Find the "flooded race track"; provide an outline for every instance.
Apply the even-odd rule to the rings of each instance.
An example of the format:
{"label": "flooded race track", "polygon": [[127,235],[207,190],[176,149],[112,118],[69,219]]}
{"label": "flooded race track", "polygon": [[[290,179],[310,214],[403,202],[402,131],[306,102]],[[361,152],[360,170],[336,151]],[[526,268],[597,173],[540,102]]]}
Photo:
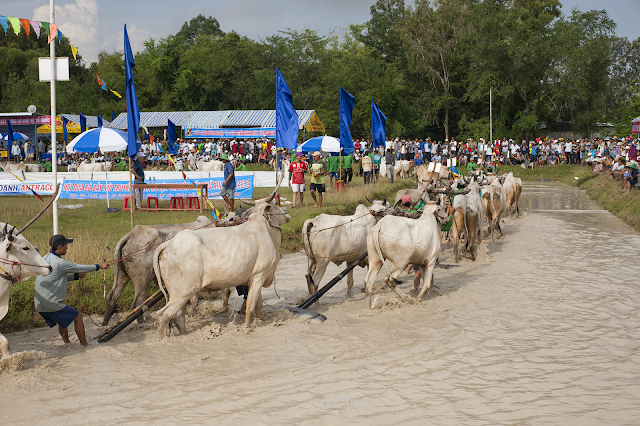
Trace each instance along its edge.
{"label": "flooded race track", "polygon": [[[275,288],[263,289],[264,317],[249,331],[242,327],[243,318],[234,315],[242,300],[233,293],[230,311],[215,313],[220,301],[205,302],[187,317],[189,333],[181,337],[173,327],[171,336],[160,342],[152,314],[144,326],[134,325],[108,343],[81,349],[78,343],[64,347],[54,328],[7,334],[16,358],[25,357],[19,368],[7,360],[0,364],[0,422],[15,424],[250,424],[333,425],[349,423],[390,425],[419,424],[484,425],[488,424],[615,425],[640,423],[640,340],[635,335],[640,327],[640,299],[637,262],[640,237],[626,225],[588,199],[582,191],[557,184],[524,183],[520,219],[504,219],[502,240],[485,239],[477,263],[464,259],[454,266],[450,244],[445,245],[439,263],[453,266],[435,269],[435,287],[427,301],[401,304],[389,290],[378,287],[375,300],[380,309],[366,310],[362,287],[366,269],[356,268],[354,295],[346,299],[346,283],[339,283],[313,309],[327,316],[327,322],[312,325],[287,316],[280,308],[306,298],[306,258],[302,253],[283,257],[278,268]],[[412,288],[412,275],[401,275],[405,292]],[[332,265],[325,276],[323,284],[342,269]],[[89,336],[99,332],[88,322]]]}

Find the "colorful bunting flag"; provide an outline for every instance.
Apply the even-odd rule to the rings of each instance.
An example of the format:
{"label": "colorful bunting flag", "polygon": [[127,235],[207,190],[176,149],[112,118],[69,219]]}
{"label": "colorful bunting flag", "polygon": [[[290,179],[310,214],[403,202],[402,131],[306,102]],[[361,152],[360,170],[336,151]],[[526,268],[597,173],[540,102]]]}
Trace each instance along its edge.
{"label": "colorful bunting flag", "polygon": [[72,51],[72,55],[73,53],[74,60],[77,60],[77,53],[78,49],[74,46],[71,44],[70,44]]}
{"label": "colorful bunting flag", "polygon": [[30,20],[31,26],[32,26],[37,37],[38,39],[40,36],[40,21]]}
{"label": "colorful bunting flag", "polygon": [[30,23],[28,19],[19,19],[20,22],[25,31],[27,38],[29,37],[30,33]]}
{"label": "colorful bunting flag", "polygon": [[113,90],[114,89],[109,89],[111,92],[119,98],[123,98],[122,97],[118,92]]}
{"label": "colorful bunting flag", "polygon": [[15,34],[18,35],[20,34],[20,28],[21,26],[18,18],[14,17],[8,17],[8,20],[11,24],[13,28]]}
{"label": "colorful bunting flag", "polygon": [[50,33],[48,38],[48,42],[49,44],[55,39],[58,34],[58,32],[57,25],[52,23],[49,25],[50,31]]}
{"label": "colorful bunting flag", "polygon": [[59,29],[58,31],[58,40],[60,44],[61,42],[61,40],[63,35],[61,31]]}
{"label": "colorful bunting flag", "polygon": [[45,30],[47,34],[47,37],[51,36],[50,35],[50,23],[48,22],[41,21],[40,23]]}
{"label": "colorful bunting flag", "polygon": [[3,29],[5,34],[7,33],[8,29],[8,17],[6,16],[1,16],[0,14],[0,25],[1,25]]}
{"label": "colorful bunting flag", "polygon": [[97,80],[100,86],[106,86],[104,82],[97,73],[98,72],[93,72],[96,74]]}

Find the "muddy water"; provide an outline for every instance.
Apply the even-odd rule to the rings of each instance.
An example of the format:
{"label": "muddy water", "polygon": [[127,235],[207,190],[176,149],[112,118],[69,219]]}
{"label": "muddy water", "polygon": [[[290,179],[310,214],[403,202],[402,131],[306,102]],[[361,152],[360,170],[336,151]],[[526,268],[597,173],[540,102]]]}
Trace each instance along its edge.
{"label": "muddy water", "polygon": [[[418,304],[399,303],[390,292],[378,290],[380,309],[368,311],[360,291],[365,270],[357,268],[353,298],[345,298],[346,284],[337,284],[315,309],[329,317],[324,324],[306,324],[277,312],[281,306],[296,303],[306,295],[304,255],[285,256],[279,265],[275,289],[264,290],[265,319],[249,332],[241,327],[241,319],[228,312],[215,314],[219,301],[205,303],[189,316],[189,334],[160,340],[152,323],[125,331],[107,344],[80,349],[78,344],[64,347],[51,329],[8,335],[14,352],[46,353],[45,359],[25,357],[21,370],[5,366],[0,375],[0,422],[15,424],[290,424],[331,425],[348,423],[373,424],[443,424],[466,425],[499,424],[640,424],[640,342],[636,337],[640,324],[640,296],[637,285],[639,236],[609,213],[600,209],[580,191],[553,184],[528,184],[523,190],[520,219],[504,221],[504,238],[493,243],[486,239],[477,263],[464,260],[458,266],[436,270],[436,288],[427,300]],[[440,262],[451,265],[451,247],[446,246]],[[410,291],[412,278],[405,274],[403,288]],[[325,282],[340,270],[336,267],[329,270]],[[241,300],[235,295],[231,306],[237,310]]]}

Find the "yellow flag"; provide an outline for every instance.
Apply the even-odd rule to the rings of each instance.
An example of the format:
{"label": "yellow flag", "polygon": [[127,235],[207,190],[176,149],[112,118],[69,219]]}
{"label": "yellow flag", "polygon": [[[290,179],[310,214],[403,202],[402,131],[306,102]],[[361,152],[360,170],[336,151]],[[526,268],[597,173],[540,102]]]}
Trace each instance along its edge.
{"label": "yellow flag", "polygon": [[72,51],[72,55],[73,53],[74,60],[77,59],[77,53],[78,49],[75,46],[71,45],[70,44]]}
{"label": "yellow flag", "polygon": [[119,98],[122,98],[122,96],[117,92],[111,89],[110,90],[111,92]]}

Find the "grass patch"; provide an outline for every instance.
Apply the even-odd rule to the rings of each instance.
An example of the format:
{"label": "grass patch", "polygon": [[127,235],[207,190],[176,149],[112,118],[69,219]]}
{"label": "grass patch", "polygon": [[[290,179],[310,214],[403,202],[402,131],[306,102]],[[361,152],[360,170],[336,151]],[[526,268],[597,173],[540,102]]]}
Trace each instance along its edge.
{"label": "grass patch", "polygon": [[[106,200],[61,200],[59,212],[59,232],[74,240],[65,258],[75,263],[90,264],[103,262],[105,244],[113,250],[118,240],[131,230],[129,212],[106,213]],[[312,199],[307,189],[303,206],[295,209],[288,209],[292,218],[290,222],[282,227],[283,240],[281,254],[294,252],[302,248],[301,232],[304,221],[322,213],[339,214],[353,214],[357,205],[366,202],[365,198],[394,200],[397,190],[416,186],[413,180],[398,180],[392,185],[381,179],[376,185],[363,185],[361,177],[354,177],[354,181],[341,194],[331,190],[325,194],[322,208],[314,208]],[[76,308],[80,305],[98,321],[96,317],[104,312],[103,284],[106,284],[106,293],[110,291],[113,284],[114,267],[107,269],[105,281],[102,271],[88,274],[83,281],[83,290],[77,280],[69,283],[66,303]],[[27,327],[44,326],[45,322],[34,309],[33,294],[35,278],[17,284],[12,290],[8,314],[0,324],[0,332],[23,329]],[[3,221],[19,228],[39,212],[44,204],[32,196],[0,197],[0,214]],[[134,212],[134,225],[168,224],[190,222],[197,219],[199,212],[148,212]],[[51,236],[52,213],[50,209],[24,233],[25,237],[44,254],[49,250],[48,241]],[[133,298],[133,286],[128,284],[115,309],[121,312],[129,311]],[[254,188],[254,199],[267,197],[273,188]],[[279,192],[282,198],[292,201],[292,191],[285,182]],[[214,204],[220,211],[224,211],[223,200],[213,200]],[[85,206],[77,209],[66,209],[62,206],[80,204]],[[111,200],[111,207],[122,207],[122,201]],[[107,260],[113,260],[113,251],[107,251]],[[161,201],[161,207],[168,207],[168,201]],[[157,286],[153,285],[150,294],[157,290]],[[211,211],[204,214],[210,217]]]}

